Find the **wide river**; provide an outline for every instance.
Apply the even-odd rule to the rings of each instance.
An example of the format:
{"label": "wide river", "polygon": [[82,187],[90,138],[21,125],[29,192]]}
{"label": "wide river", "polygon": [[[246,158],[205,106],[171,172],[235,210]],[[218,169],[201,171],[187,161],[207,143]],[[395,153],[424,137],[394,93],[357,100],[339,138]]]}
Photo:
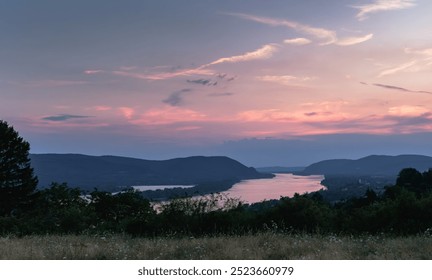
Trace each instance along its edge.
{"label": "wide river", "polygon": [[[282,196],[292,197],[296,193],[302,194],[308,192],[313,192],[325,188],[325,187],[319,183],[325,178],[321,175],[305,176],[298,176],[291,174],[285,174],[277,173],[274,178],[266,179],[258,179],[244,180],[236,184],[228,190],[221,193],[227,195],[232,198],[237,198],[246,203],[251,203],[260,202],[264,200],[278,199]],[[135,189],[141,191],[178,187],[187,188],[193,187],[193,185],[178,185],[152,186],[146,185],[148,186],[134,186]]]}
{"label": "wide river", "polygon": [[280,199],[281,196],[285,196],[292,197],[296,193],[302,194],[308,192],[313,192],[325,188],[325,187],[319,183],[325,178],[321,175],[305,176],[298,176],[291,174],[275,174],[276,176],[270,179],[261,179],[245,180],[236,184],[231,188],[223,193],[228,195],[233,198],[238,198],[242,201],[248,203],[253,203],[273,199]]}

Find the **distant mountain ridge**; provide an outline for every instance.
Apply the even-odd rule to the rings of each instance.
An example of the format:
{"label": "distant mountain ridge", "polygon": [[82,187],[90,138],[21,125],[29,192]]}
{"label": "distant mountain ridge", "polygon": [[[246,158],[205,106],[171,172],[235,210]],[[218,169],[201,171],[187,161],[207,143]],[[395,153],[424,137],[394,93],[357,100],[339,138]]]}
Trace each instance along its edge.
{"label": "distant mountain ridge", "polygon": [[229,180],[254,179],[268,177],[269,175],[259,173],[253,168],[246,167],[239,162],[227,157],[219,156],[210,157],[198,156],[165,160],[148,160],[114,156],[91,156],[79,154],[31,154],[30,157],[32,166],[39,180],[39,187],[47,187],[53,182],[67,182],[69,186],[90,190],[94,188],[104,189],[120,186],[147,185],[188,185]]}
{"label": "distant mountain ridge", "polygon": [[432,168],[432,157],[420,155],[400,155],[396,156],[376,155],[373,155],[355,160],[343,159],[324,160],[307,166],[302,172],[295,172],[300,175],[353,175],[360,176],[358,175],[380,176],[378,175],[387,176],[397,176],[400,171],[405,168],[414,168],[422,172]]}

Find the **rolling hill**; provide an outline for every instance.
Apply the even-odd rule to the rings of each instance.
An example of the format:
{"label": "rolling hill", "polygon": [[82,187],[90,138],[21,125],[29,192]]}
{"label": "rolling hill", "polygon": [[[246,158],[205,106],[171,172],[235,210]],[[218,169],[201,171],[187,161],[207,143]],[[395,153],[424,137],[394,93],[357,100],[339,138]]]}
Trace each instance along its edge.
{"label": "rolling hill", "polygon": [[121,186],[146,185],[189,185],[231,180],[254,179],[268,177],[270,174],[262,174],[228,157],[209,157],[199,156],[166,160],[146,160],[133,158],[113,156],[92,156],[77,154],[31,154],[30,157],[32,166],[39,180],[39,187],[47,187],[53,182],[63,183],[67,182],[69,186],[90,190],[96,187],[101,190]]}
{"label": "rolling hill", "polygon": [[414,168],[422,172],[432,168],[432,157],[417,155],[404,155],[394,156],[373,155],[355,160],[341,159],[337,159],[321,161],[308,166],[302,171],[296,173],[303,175],[333,175],[356,176],[361,176],[365,175],[372,176],[397,176],[400,171],[404,168]]}

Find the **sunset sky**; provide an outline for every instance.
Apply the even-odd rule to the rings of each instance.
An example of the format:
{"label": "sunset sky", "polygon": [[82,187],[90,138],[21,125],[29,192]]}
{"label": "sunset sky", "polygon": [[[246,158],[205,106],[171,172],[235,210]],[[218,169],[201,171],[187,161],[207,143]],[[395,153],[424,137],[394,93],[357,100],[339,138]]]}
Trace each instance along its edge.
{"label": "sunset sky", "polygon": [[356,158],[373,154],[432,154],[432,0],[199,0],[77,0],[69,1],[47,0],[0,0],[0,118],[12,124],[31,145],[33,153],[71,153],[123,155],[149,159],[160,159],[196,155],[226,155],[252,166],[284,165],[289,166],[303,165],[330,158]]}

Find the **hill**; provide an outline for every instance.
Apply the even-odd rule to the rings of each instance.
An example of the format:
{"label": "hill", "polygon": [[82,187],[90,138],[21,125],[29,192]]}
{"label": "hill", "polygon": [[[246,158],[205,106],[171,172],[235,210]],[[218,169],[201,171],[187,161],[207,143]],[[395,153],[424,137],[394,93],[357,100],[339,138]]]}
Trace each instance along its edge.
{"label": "hill", "polygon": [[417,155],[404,155],[394,156],[373,155],[355,160],[342,159],[326,160],[315,163],[307,167],[302,171],[296,173],[303,175],[333,175],[356,176],[361,176],[365,175],[372,176],[396,176],[404,168],[414,168],[420,171],[425,171],[432,167],[432,157]]}
{"label": "hill", "polygon": [[69,186],[90,190],[96,187],[101,190],[121,186],[146,185],[191,185],[230,180],[253,179],[267,177],[269,175],[259,173],[253,168],[249,168],[231,158],[218,156],[212,157],[199,156],[166,160],[148,160],[114,156],[92,156],[77,154],[31,154],[30,157],[32,166],[39,179],[39,187],[47,187],[53,182],[67,182]]}
{"label": "hill", "polygon": [[372,155],[355,160],[343,159],[324,160],[307,166],[303,171],[294,173],[298,175],[324,175],[325,179],[320,183],[328,189],[319,192],[325,200],[331,202],[338,202],[355,197],[363,197],[368,190],[372,190],[378,194],[382,194],[388,186],[395,184],[398,175],[403,168],[414,168],[421,172],[426,171],[432,167],[432,157],[420,155],[402,155],[396,156]]}

